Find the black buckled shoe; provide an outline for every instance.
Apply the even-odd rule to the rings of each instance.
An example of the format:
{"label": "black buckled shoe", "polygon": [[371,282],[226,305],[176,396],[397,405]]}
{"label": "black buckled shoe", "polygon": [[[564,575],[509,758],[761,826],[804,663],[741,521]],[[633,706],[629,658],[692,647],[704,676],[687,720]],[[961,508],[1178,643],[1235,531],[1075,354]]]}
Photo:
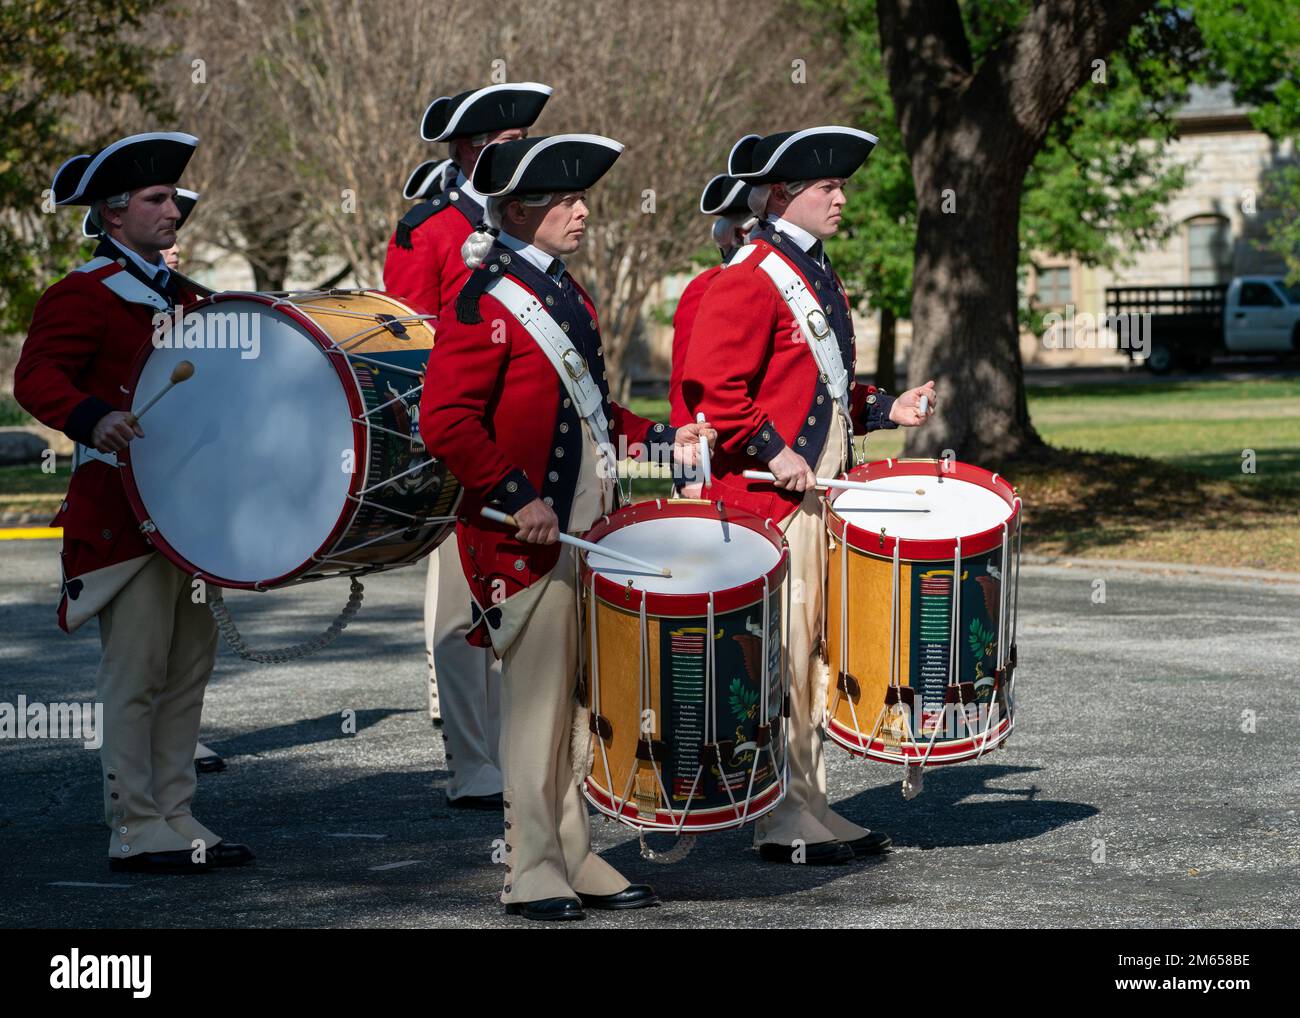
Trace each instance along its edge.
{"label": "black buckled shoe", "polygon": [[651,886],[642,884],[633,884],[619,892],[606,895],[592,895],[579,893],[582,904],[587,908],[602,910],[630,910],[658,905],[661,901]]}
{"label": "black buckled shoe", "polygon": [[216,867],[232,867],[245,865],[253,862],[256,858],[253,852],[246,845],[228,843],[223,841],[207,849],[207,858],[210,865]]}
{"label": "black buckled shoe", "polygon": [[519,915],[527,919],[539,921],[570,921],[586,919],[582,901],[571,898],[549,898],[530,902],[510,903],[505,906],[506,914]]}
{"label": "black buckled shoe", "polygon": [[447,802],[449,807],[454,809],[502,812],[503,808],[503,793],[496,793],[491,795],[479,796],[462,796],[454,799],[448,798]]}
{"label": "black buckled shoe", "polygon": [[211,868],[210,853],[208,862],[198,863],[193,861],[192,852],[188,849],[137,854],[129,858],[109,858],[109,869],[113,872],[139,873],[159,875],[188,875],[209,872]]}
{"label": "black buckled shoe", "polygon": [[870,831],[862,837],[844,843],[850,847],[855,857],[867,856],[884,854],[891,849],[892,841],[889,836],[881,832]]}
{"label": "black buckled shoe", "polygon": [[806,845],[799,849],[792,846],[776,844],[764,844],[759,846],[759,856],[764,862],[813,865],[841,865],[852,861],[855,857],[853,850],[848,844],[838,841],[830,841]]}

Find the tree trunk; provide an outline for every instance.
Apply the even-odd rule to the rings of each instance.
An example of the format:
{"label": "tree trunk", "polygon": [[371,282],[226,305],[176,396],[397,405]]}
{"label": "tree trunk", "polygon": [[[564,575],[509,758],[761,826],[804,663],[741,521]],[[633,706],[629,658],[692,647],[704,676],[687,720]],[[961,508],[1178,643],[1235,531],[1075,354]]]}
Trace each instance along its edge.
{"label": "tree trunk", "polygon": [[876,0],[880,39],[899,128],[910,158],[918,210],[914,268],[909,385],[936,380],[936,412],[924,427],[907,431],[906,456],[933,456],[950,449],[957,457],[997,469],[1004,460],[1033,451],[1044,444],[1029,420],[1019,345],[1017,274],[1019,258],[1019,205],[1026,174],[1054,122],[1094,69],[1094,60],[1110,54],[1155,0],[1040,0],[1030,6],[1021,22],[976,64],[958,0]]}
{"label": "tree trunk", "polygon": [[891,310],[881,310],[880,317],[877,363],[874,379],[876,385],[892,393],[896,391],[896,316]]}
{"label": "tree trunk", "polygon": [[912,339],[908,361],[908,384],[917,386],[933,378],[937,383],[936,413],[924,428],[908,429],[904,453],[909,456],[938,456],[948,449],[960,460],[995,465],[1043,444],[1029,419],[1020,354],[1017,307],[1018,225],[1023,173],[1007,164],[1006,149],[991,154],[961,143],[987,127],[976,124],[954,132],[953,143],[930,164],[923,158],[913,161],[919,194],[936,195],[951,189],[955,209],[942,199],[920,203],[915,253]]}

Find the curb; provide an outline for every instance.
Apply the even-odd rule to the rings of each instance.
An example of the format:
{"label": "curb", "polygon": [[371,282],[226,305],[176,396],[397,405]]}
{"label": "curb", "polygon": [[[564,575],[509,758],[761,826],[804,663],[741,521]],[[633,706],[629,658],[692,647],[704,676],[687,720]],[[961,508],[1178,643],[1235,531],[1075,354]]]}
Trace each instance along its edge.
{"label": "curb", "polygon": [[1022,562],[1027,565],[1139,572],[1155,572],[1191,575],[1196,574],[1219,578],[1241,580],[1261,580],[1287,584],[1300,584],[1300,573],[1216,566],[1157,562],[1140,560],[1076,558],[1026,553],[1022,555]]}

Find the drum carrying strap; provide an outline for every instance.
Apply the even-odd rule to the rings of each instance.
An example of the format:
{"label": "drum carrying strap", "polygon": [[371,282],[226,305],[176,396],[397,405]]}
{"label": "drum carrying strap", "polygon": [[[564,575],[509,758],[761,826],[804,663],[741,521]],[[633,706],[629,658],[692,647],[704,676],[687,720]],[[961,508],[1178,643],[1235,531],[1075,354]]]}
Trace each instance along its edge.
{"label": "drum carrying strap", "polygon": [[801,278],[780,255],[772,251],[758,265],[769,276],[798,324],[832,395],[847,413],[848,409],[849,374],[844,364],[837,339],[826,315]]}
{"label": "drum carrying strap", "polygon": [[500,301],[524,327],[550,361],[571,399],[578,414],[586,420],[593,438],[611,460],[613,456],[601,392],[590,372],[586,361],[535,295],[509,277],[501,276],[493,281],[484,291]]}
{"label": "drum carrying strap", "polygon": [[120,465],[115,453],[102,453],[92,447],[86,446],[77,442],[74,447],[72,462],[72,468],[73,472],[90,460],[100,461],[116,468]]}

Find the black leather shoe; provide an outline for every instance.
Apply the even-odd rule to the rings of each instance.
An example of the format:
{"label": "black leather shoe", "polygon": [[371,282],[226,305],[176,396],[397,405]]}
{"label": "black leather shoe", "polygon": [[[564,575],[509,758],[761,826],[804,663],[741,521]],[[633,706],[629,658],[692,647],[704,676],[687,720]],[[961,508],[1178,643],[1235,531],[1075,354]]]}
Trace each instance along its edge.
{"label": "black leather shoe", "polygon": [[198,758],[194,762],[196,772],[200,774],[220,772],[226,770],[226,764],[223,758],[218,755],[214,755]]}
{"label": "black leather shoe", "polygon": [[455,809],[461,809],[502,812],[503,808],[503,793],[496,793],[491,795],[481,796],[464,796],[453,799],[448,798],[448,807]]}
{"label": "black leather shoe", "polygon": [[541,921],[569,921],[586,919],[586,915],[581,901],[573,898],[551,898],[528,902],[506,904],[506,913],[512,915],[520,915],[527,919]]}
{"label": "black leather shoe", "polygon": [[210,865],[216,867],[229,867],[240,866],[252,863],[255,859],[255,855],[246,845],[228,843],[223,841],[207,850],[207,858]]}
{"label": "black leather shoe", "polygon": [[760,857],[764,862],[783,863],[800,863],[808,865],[841,865],[852,861],[855,853],[848,844],[838,841],[830,841],[806,845],[802,847],[801,858],[796,856],[796,849],[792,846],[773,844],[764,844],[758,847]]}
{"label": "black leather shoe", "polygon": [[186,875],[210,872],[211,866],[211,856],[209,852],[209,862],[199,863],[193,862],[191,850],[177,850],[148,853],[141,853],[129,858],[109,858],[109,871],[163,875]]}
{"label": "black leather shoe", "polygon": [[882,832],[870,831],[865,835],[855,840],[845,842],[851,849],[855,857],[885,854],[892,847],[892,841],[890,837]]}
{"label": "black leather shoe", "polygon": [[579,894],[582,904],[587,908],[602,910],[623,910],[643,908],[659,904],[660,900],[650,885],[633,884],[619,892],[606,895]]}

